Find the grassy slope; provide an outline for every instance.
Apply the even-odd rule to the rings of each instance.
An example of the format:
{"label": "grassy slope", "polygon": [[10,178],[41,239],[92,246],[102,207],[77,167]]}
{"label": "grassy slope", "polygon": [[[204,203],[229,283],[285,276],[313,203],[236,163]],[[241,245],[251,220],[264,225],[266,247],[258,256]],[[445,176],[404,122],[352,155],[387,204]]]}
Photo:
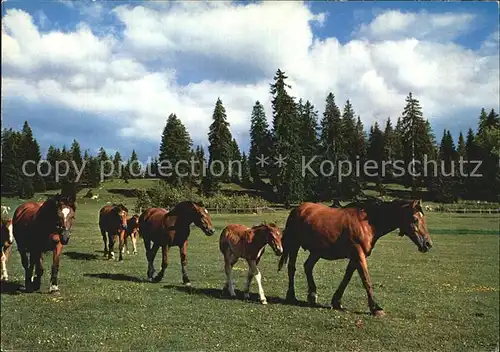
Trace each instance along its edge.
{"label": "grassy slope", "polygon": [[[375,319],[367,315],[366,295],[356,273],[342,301],[350,311],[345,313],[322,309],[280,304],[288,285],[286,271],[276,272],[277,258],[268,249],[260,265],[264,288],[270,302],[268,306],[259,305],[254,294],[252,302],[220,299],[220,290],[224,281],[222,258],[218,250],[218,235],[208,238],[195,228],[190,236],[189,273],[195,289],[190,293],[184,292],[181,283],[178,250],[174,248],[169,252],[170,262],[165,278],[158,285],[144,282],[147,267],[141,239],[138,256],[126,256],[123,263],[104,260],[101,256],[102,244],[96,224],[98,210],[102,203],[88,201],[79,203],[74,235],[64,252],[60,274],[61,296],[47,295],[51,258],[47,254],[42,293],[1,294],[1,345],[3,350],[46,350],[50,349],[79,350],[236,350],[456,350],[493,350],[498,344],[499,314],[499,263],[498,217],[429,214],[429,223],[435,246],[429,254],[420,254],[409,240],[391,233],[380,241],[369,260],[376,298],[389,315],[383,319]],[[346,260],[332,262],[320,261],[315,268],[320,303],[327,306],[344,273]],[[280,212],[270,215],[217,215],[212,218],[219,232],[228,223],[256,224],[264,220],[277,220],[282,226],[288,213]],[[14,252],[9,265],[11,284],[2,287],[11,290],[24,279],[18,253]],[[307,254],[300,251],[296,281],[298,298],[305,301],[306,284],[302,266]],[[239,262],[234,273],[238,289],[242,288],[246,274],[246,264]],[[481,230],[479,235],[466,235]],[[255,281],[250,290],[256,291]],[[466,234],[457,237],[453,232]]]}

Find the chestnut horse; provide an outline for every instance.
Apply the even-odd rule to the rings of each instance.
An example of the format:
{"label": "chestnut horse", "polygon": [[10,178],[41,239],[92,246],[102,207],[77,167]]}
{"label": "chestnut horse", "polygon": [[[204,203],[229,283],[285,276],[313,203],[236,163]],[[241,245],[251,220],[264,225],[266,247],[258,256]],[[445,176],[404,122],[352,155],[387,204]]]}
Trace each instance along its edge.
{"label": "chestnut horse", "polygon": [[139,215],[136,214],[127,220],[127,228],[125,233],[124,242],[124,246],[122,250],[122,253],[124,253],[126,247],[127,251],[127,254],[129,254],[128,240],[129,236],[132,242],[133,250],[133,254],[136,255],[137,253],[137,247],[136,243],[139,236]]}
{"label": "chestnut horse", "polygon": [[[125,232],[127,229],[127,221],[128,209],[123,204],[106,205],[100,209],[99,216],[99,226],[104,244],[104,256],[108,256],[108,259],[114,259],[114,244],[118,236],[119,242],[119,261],[123,261],[123,251]],[[109,247],[107,242],[109,238]]]}
{"label": "chestnut horse", "polygon": [[0,242],[2,247],[1,250],[1,281],[8,281],[7,264],[10,254],[12,250],[12,244],[14,240],[13,231],[12,219],[8,218],[1,220],[0,237]]}
{"label": "chestnut horse", "polygon": [[224,257],[225,267],[225,271],[227,280],[223,290],[228,290],[231,297],[235,297],[234,284],[231,276],[232,268],[239,258],[244,258],[247,262],[249,266],[246,284],[244,290],[244,298],[248,299],[251,280],[255,277],[258,285],[260,300],[261,304],[268,304],[261,283],[261,274],[257,266],[264,252],[266,244],[269,244],[277,256],[281,256],[283,252],[281,241],[281,236],[280,229],[274,224],[264,224],[249,228],[243,225],[235,224],[229,225],[225,227],[220,236],[219,246],[220,250]]}
{"label": "chestnut horse", "polygon": [[297,254],[300,247],[311,252],[304,264],[308,285],[308,300],[310,304],[316,304],[317,296],[315,283],[313,277],[313,268],[319,259],[332,260],[350,258],[343,280],[333,296],[331,302],[332,308],[343,310],[341,299],[354,271],[358,271],[368,296],[368,304],[372,314],[378,316],[384,316],[383,309],[374,301],[372,285],[367,265],[367,258],[371,253],[378,239],[382,236],[399,228],[401,236],[405,234],[417,245],[420,252],[426,252],[431,248],[432,244],[421,205],[419,201],[395,200],[391,202],[386,202],[369,200],[364,202],[353,203],[341,208],[331,208],[320,204],[310,203],[303,203],[291,212],[288,218],[282,239],[283,243],[284,253],[279,262],[278,271],[289,259],[288,268],[289,285],[287,293],[287,300],[296,302],[294,283]]}
{"label": "chestnut horse", "polygon": [[[53,251],[53,258],[49,292],[54,293],[59,292],[58,283],[58,274],[62,250],[64,245],[68,244],[70,237],[75,215],[76,207],[75,203],[76,193],[65,195],[64,191],[61,193],[49,198],[44,202],[26,202],[19,206],[15,211],[13,219],[13,230],[18,250],[20,254],[22,264],[25,270],[25,286],[26,292],[39,291],[41,284],[41,278],[43,274],[43,253],[49,251]],[[36,277],[33,277],[33,271],[36,265]]]}
{"label": "chestnut horse", "polygon": [[[147,277],[153,282],[161,282],[168,264],[168,249],[175,246],[179,247],[183,283],[188,286],[190,285],[186,267],[187,265],[187,253],[188,237],[190,233],[190,225],[193,223],[203,231],[207,236],[211,236],[215,233],[209,213],[201,204],[190,201],[184,201],[177,204],[171,211],[161,208],[152,208],[148,209],[142,213],[139,220],[141,237],[143,237],[148,263]],[[162,262],[161,271],[155,276],[154,260],[160,246],[162,249]]]}

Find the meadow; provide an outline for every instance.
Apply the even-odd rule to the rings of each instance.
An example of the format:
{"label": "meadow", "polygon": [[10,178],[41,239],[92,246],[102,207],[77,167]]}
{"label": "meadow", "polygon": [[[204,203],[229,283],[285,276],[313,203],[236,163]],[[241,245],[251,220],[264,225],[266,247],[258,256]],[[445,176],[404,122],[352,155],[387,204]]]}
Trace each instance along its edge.
{"label": "meadow", "polygon": [[[103,246],[97,223],[99,209],[104,201],[79,200],[76,221],[70,243],[64,249],[59,277],[60,295],[47,294],[52,259],[50,254],[45,255],[45,272],[41,292],[29,294],[22,292],[23,271],[15,245],[8,265],[10,282],[2,283],[1,306],[1,350],[71,350],[114,351],[118,350],[225,351],[238,349],[247,351],[328,350],[357,351],[403,350],[407,351],[464,350],[498,351],[499,311],[499,215],[427,213],[427,218],[434,246],[429,253],[421,254],[408,238],[400,238],[396,232],[387,235],[378,242],[368,262],[374,285],[375,298],[388,314],[383,319],[370,316],[365,292],[356,273],[344,295],[343,304],[349,311],[340,312],[329,309],[330,298],[343,277],[347,261],[319,261],[314,272],[318,290],[320,307],[309,307],[306,303],[306,281],[302,266],[307,254],[301,250],[297,264],[296,290],[301,305],[287,305],[284,301],[287,285],[286,269],[277,273],[278,258],[268,248],[259,266],[263,276],[262,282],[269,303],[266,307],[258,303],[256,282],[251,283],[251,301],[244,301],[240,290],[235,301],[220,296],[225,277],[218,242],[220,232],[228,223],[241,223],[250,226],[265,221],[275,221],[282,227],[289,212],[281,211],[265,214],[215,214],[211,216],[218,233],[210,238],[193,226],[189,241],[188,270],[193,286],[190,290],[182,286],[178,248],[170,248],[169,266],[162,282],[155,284],[146,281],[147,265],[142,240],[138,244],[138,255],[126,255],[123,262],[105,260],[102,252]],[[248,266],[241,261],[235,265],[234,275],[237,289],[242,290]],[[133,198],[123,199],[129,207],[133,208]],[[2,203],[16,206],[15,202],[2,199]],[[160,256],[156,256],[156,267],[160,266]]]}

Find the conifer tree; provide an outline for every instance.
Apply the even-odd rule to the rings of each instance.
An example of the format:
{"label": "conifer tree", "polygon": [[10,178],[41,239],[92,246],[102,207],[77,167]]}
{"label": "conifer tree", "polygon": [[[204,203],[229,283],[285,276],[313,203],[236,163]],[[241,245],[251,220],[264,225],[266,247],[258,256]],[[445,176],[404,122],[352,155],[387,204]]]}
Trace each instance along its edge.
{"label": "conifer tree", "polygon": [[242,154],[242,160],[242,185],[248,187],[251,183],[250,167],[248,159],[245,153]]}
{"label": "conifer tree", "polygon": [[[384,150],[386,146],[384,143],[384,135],[379,126],[377,121],[370,129],[369,139],[367,151],[367,158],[372,161],[376,163],[378,167],[370,170],[370,174],[376,173],[378,175],[373,178],[378,185],[380,185],[382,181],[382,162],[384,159]],[[385,127],[387,131],[391,134],[391,125]],[[390,123],[389,119],[387,123]]]}
{"label": "conifer tree", "polygon": [[263,157],[270,157],[271,136],[264,109],[264,108],[258,100],[253,107],[251,118],[250,139],[249,165],[251,176],[254,180],[254,184],[258,187],[262,184],[262,179],[263,175],[267,175],[265,168],[261,168],[258,164],[258,160]]}
{"label": "conifer tree", "polygon": [[[231,168],[231,182],[235,183],[239,183],[242,181],[240,180],[241,164],[242,156],[236,140],[233,138],[231,146],[231,156],[230,163],[229,167]],[[239,164],[240,166],[237,165]]]}
{"label": "conifer tree", "polygon": [[[310,101],[306,101],[306,103],[302,105],[302,100],[299,100],[299,108],[300,126],[299,130],[300,146],[305,163],[307,163],[318,154],[319,150],[318,129],[318,113]],[[318,178],[314,174],[307,172],[304,176],[303,182],[304,192],[304,200],[314,201],[319,198],[319,192],[321,185]],[[319,173],[319,161],[315,159],[315,162],[310,164],[312,169],[317,173]]]}
{"label": "conifer tree", "polygon": [[116,151],[114,157],[113,156],[114,173],[114,177],[119,178],[121,178],[123,170],[122,171],[123,166],[122,163],[122,159],[121,155],[119,151]]}
{"label": "conifer tree", "polygon": [[287,77],[283,71],[278,70],[274,78],[274,82],[271,86],[273,117],[273,138],[272,155],[274,159],[281,161],[275,163],[271,169],[271,182],[276,189],[278,198],[288,207],[292,202],[301,200],[303,196],[303,189],[301,164],[299,161],[302,155],[300,141],[300,122],[297,105],[293,98],[289,95],[286,89],[291,87],[285,82]]}
{"label": "conifer tree", "polygon": [[[187,130],[180,120],[175,114],[170,114],[167,120],[162,136],[160,147],[159,163],[164,162],[163,166],[166,167],[168,161],[172,167],[171,169],[166,169],[161,173],[165,174],[162,178],[175,186],[179,186],[189,181],[189,177],[181,177],[181,175],[189,175],[190,171],[190,167],[182,160],[189,161],[191,153],[192,140]],[[177,163],[179,174],[177,174],[175,170]]]}
{"label": "conifer tree", "polygon": [[218,188],[218,182],[229,182],[229,173],[228,167],[231,159],[233,146],[231,133],[229,129],[229,124],[227,120],[226,111],[220,98],[218,98],[214,108],[212,125],[211,123],[208,136],[209,142],[209,170],[213,171],[213,173],[209,183],[211,192]]}
{"label": "conifer tree", "polygon": [[129,174],[131,178],[141,178],[142,176],[143,171],[140,163],[138,159],[137,153],[133,149],[132,151],[128,167],[129,171]]}

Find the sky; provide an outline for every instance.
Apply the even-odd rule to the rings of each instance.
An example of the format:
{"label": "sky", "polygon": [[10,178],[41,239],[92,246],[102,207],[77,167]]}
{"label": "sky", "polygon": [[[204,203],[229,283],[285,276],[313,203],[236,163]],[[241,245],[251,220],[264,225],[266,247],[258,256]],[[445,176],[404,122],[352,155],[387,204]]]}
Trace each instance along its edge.
{"label": "sky", "polygon": [[135,149],[141,160],[157,156],[162,131],[169,114],[175,113],[186,126],[195,145],[208,146],[207,135],[216,100],[220,98],[225,106],[231,131],[243,151],[248,151],[250,118],[253,105],[258,100],[264,105],[268,122],[272,121],[270,85],[277,70],[286,71],[291,95],[313,102],[321,118],[328,93],[333,93],[340,108],[348,98],[367,129],[375,122],[384,125],[389,116],[394,122],[400,116],[409,91],[421,102],[424,116],[430,121],[438,142],[446,127],[456,137],[470,127],[475,129],[481,108],[499,110],[499,35],[498,4],[494,2],[359,2],[241,1],[237,2],[193,1],[180,2],[164,1],[19,1],[9,0],[2,3],[2,127],[20,129],[27,119],[44,153],[50,145],[69,145],[76,138],[83,148],[95,153],[102,146],[111,154],[118,150],[126,157]]}

